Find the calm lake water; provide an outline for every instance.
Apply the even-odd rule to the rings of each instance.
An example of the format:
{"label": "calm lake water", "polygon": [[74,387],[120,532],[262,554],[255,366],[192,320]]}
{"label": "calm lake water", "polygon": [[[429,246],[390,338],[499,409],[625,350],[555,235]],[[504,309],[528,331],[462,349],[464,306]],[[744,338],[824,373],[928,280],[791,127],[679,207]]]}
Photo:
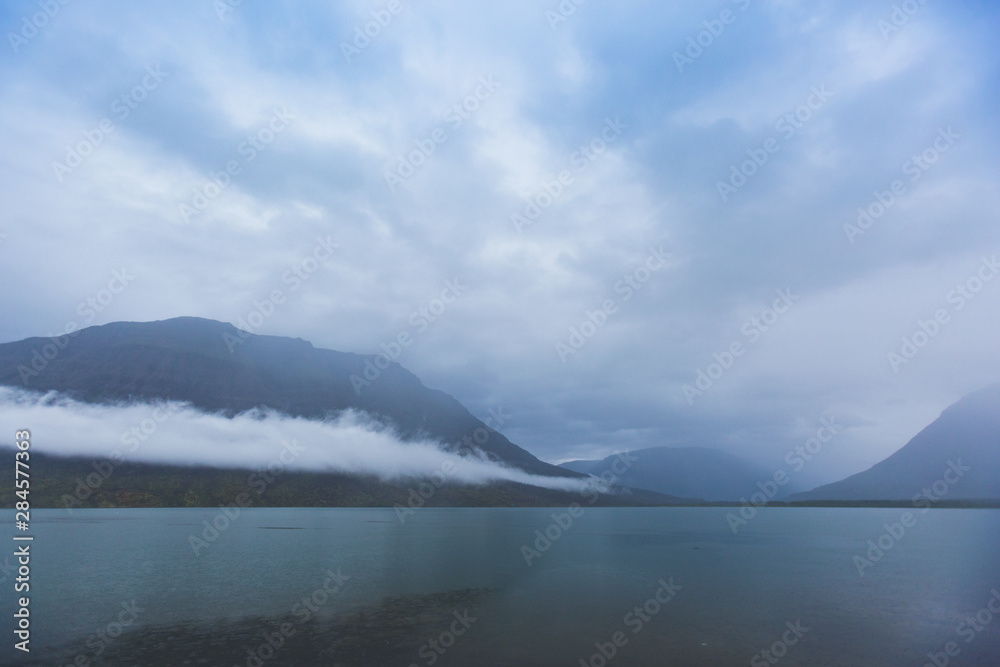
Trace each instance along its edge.
{"label": "calm lake water", "polygon": [[[897,538],[885,533],[905,509],[765,509],[734,535],[725,520],[730,508],[586,509],[560,529],[553,518],[567,509],[427,509],[399,520],[392,509],[246,509],[196,555],[190,539],[220,514],[212,509],[32,511],[31,655],[12,649],[13,573],[0,573],[0,607],[4,620],[0,661],[7,664],[210,665],[503,665],[507,666],[652,665],[925,665],[935,653],[940,665],[1000,665],[1000,616],[988,610],[1000,605],[1000,512],[992,510],[934,510],[921,515]],[[891,548],[860,575],[858,560],[880,536]],[[0,558],[13,553],[13,512],[3,512],[5,546]],[[534,543],[547,528],[554,541]]]}

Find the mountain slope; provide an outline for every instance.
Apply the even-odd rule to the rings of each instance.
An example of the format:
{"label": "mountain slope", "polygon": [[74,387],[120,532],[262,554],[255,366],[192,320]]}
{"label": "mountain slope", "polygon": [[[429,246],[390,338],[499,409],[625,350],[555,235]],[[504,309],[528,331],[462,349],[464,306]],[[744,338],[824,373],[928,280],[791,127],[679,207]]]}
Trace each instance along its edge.
{"label": "mountain slope", "polygon": [[771,478],[771,473],[730,454],[715,449],[696,447],[669,448],[658,447],[629,452],[625,455],[614,455],[599,461],[572,461],[561,464],[563,468],[576,472],[596,475],[605,470],[617,471],[628,466],[619,476],[619,482],[624,485],[676,496],[702,498],[711,501],[736,501],[757,491],[756,483]]}
{"label": "mountain slope", "polygon": [[352,407],[388,420],[404,439],[428,436],[452,447],[479,447],[493,458],[528,472],[545,475],[576,476],[569,472],[541,461],[484,424],[447,393],[426,388],[417,377],[395,362],[379,370],[376,355],[361,355],[316,348],[302,339],[246,334],[230,324],[198,318],[186,317],[146,323],[120,322],[83,329],[61,340],[59,345],[50,338],[33,338],[0,345],[0,384],[41,391],[56,390],[88,403],[166,400],[187,401],[199,409],[231,415],[262,406],[293,416],[318,419]]}
{"label": "mountain slope", "polygon": [[840,481],[789,497],[789,501],[814,500],[910,500],[928,488],[934,498],[957,499],[1000,499],[1000,383],[967,395],[946,409],[941,416],[915,436],[903,447],[891,456],[867,470]]}
{"label": "mountain slope", "polygon": [[[32,451],[31,503],[35,508],[138,507],[218,507],[231,504],[243,493],[254,507],[403,507],[403,518],[412,510],[423,506],[452,507],[568,506],[574,502],[584,506],[654,506],[687,504],[691,501],[637,489],[620,489],[614,494],[584,494],[502,481],[478,485],[446,484],[429,495],[418,495],[419,479],[381,480],[373,476],[327,472],[285,471],[275,476],[272,483],[264,484],[258,471],[197,466],[124,462],[119,464],[95,486],[88,486],[82,481],[95,474],[94,460],[90,458],[54,456]],[[0,474],[12,480],[14,473],[14,449],[0,447]],[[12,509],[18,500],[15,486],[0,484],[0,507]]]}

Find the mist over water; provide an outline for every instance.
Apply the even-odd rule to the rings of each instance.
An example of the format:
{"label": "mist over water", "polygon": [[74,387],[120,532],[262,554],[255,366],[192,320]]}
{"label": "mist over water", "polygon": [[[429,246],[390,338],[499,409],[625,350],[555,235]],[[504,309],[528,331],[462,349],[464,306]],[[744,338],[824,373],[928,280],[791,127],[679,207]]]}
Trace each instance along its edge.
{"label": "mist over water", "polygon": [[459,484],[482,484],[501,480],[582,493],[597,488],[597,482],[532,475],[473,454],[465,456],[442,449],[441,443],[431,440],[403,441],[391,428],[362,412],[347,410],[331,420],[319,421],[287,416],[271,410],[256,410],[231,417],[199,411],[187,404],[174,402],[104,405],[84,403],[54,392],[44,394],[0,386],[0,431],[12,434],[19,429],[31,429],[34,451],[53,455],[119,459],[136,462],[251,469],[277,464],[288,470],[333,472],[374,475],[383,480],[432,477]]}

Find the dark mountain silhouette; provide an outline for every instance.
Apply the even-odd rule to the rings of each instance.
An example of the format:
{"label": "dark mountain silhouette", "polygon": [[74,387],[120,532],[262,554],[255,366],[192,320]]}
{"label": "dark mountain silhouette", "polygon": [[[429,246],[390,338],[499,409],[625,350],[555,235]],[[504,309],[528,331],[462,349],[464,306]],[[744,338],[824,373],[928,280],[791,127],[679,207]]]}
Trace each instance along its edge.
{"label": "dark mountain silhouette", "polygon": [[757,483],[771,479],[773,472],[751,464],[736,456],[715,449],[698,447],[684,447],[678,448],[658,447],[633,451],[623,455],[614,455],[602,460],[587,461],[583,460],[562,463],[561,467],[580,473],[598,475],[605,470],[622,471],[619,476],[620,484],[677,496],[701,498],[711,501],[736,501],[757,491]]}
{"label": "dark mountain silhouette", "polygon": [[351,408],[364,411],[390,423],[405,440],[428,436],[455,450],[478,447],[494,459],[531,473],[554,476],[577,476],[573,473],[543,462],[479,420],[450,395],[424,386],[418,378],[395,362],[386,364],[387,358],[319,349],[303,339],[248,334],[229,324],[200,318],[183,317],[146,323],[122,322],[86,328],[62,339],[34,338],[0,345],[0,384],[41,391],[55,390],[89,403],[144,402],[159,400],[185,401],[202,410],[233,415],[255,408],[270,408],[291,416],[320,419]]}
{"label": "dark mountain silhouette", "polygon": [[967,395],[945,410],[937,419],[915,436],[901,449],[875,466],[840,481],[788,497],[790,501],[849,500],[903,500],[927,503],[940,497],[946,500],[967,499],[1000,499],[1000,383]]}

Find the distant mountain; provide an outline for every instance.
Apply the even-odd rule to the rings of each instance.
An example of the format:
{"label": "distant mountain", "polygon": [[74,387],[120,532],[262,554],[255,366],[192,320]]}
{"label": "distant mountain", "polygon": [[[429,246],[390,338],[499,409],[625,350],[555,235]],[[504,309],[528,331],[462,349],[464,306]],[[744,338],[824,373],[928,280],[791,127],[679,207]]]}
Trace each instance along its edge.
{"label": "distant mountain", "polygon": [[619,482],[624,485],[676,496],[700,498],[710,501],[737,501],[758,491],[757,483],[771,479],[773,472],[751,464],[734,455],[710,448],[694,447],[671,448],[659,447],[629,452],[625,455],[614,455],[602,460],[580,460],[563,463],[561,467],[574,472],[597,475],[606,470],[618,471],[628,466],[619,476]]}
{"label": "distant mountain", "polygon": [[605,470],[610,470],[610,466],[615,462],[616,457],[612,456],[602,460],[575,460],[559,464],[559,467],[575,472],[583,474],[591,474],[598,475]]}
{"label": "distant mountain", "polygon": [[200,318],[185,317],[147,323],[121,322],[86,328],[62,339],[34,338],[0,345],[0,384],[41,391],[55,390],[89,403],[146,402],[161,400],[185,401],[202,410],[232,415],[255,408],[270,408],[291,416],[319,419],[350,409],[362,410],[390,423],[405,440],[429,436],[452,448],[479,447],[493,459],[531,473],[564,477],[576,474],[543,462],[485,425],[450,395],[425,387],[417,377],[384,356],[352,354],[317,348],[302,339],[249,334],[229,324]]}
{"label": "distant mountain", "polygon": [[838,482],[819,487],[811,491],[790,496],[789,501],[846,500],[913,500],[927,489],[931,494],[919,502],[927,504],[932,499],[1000,499],[1000,383],[965,396],[947,409],[934,421],[894,454],[869,469]]}

